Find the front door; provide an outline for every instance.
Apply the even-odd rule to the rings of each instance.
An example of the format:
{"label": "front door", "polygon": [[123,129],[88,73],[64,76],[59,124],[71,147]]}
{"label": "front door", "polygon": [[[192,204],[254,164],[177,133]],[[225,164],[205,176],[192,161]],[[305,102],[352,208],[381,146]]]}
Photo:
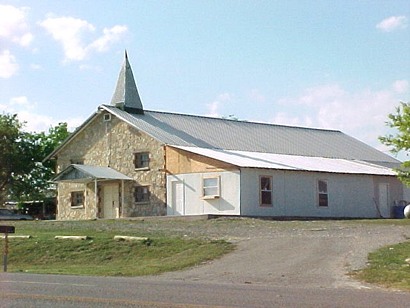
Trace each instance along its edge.
{"label": "front door", "polygon": [[119,218],[119,185],[117,184],[112,184],[108,185],[104,185],[103,191],[103,202],[104,200],[103,217],[106,218]]}
{"label": "front door", "polygon": [[379,183],[379,205],[380,215],[384,218],[388,218],[391,216],[389,204],[389,184],[387,183]]}
{"label": "front door", "polygon": [[172,201],[173,215],[184,215],[185,208],[184,203],[184,187],[183,182],[173,181],[172,184]]}

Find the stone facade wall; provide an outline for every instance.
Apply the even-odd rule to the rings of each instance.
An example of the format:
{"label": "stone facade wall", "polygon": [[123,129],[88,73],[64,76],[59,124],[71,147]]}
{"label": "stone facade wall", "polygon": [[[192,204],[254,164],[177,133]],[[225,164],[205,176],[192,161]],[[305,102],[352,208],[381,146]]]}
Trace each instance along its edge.
{"label": "stone facade wall", "polygon": [[[110,122],[103,121],[103,114],[99,114],[93,119],[68,143],[58,152],[57,165],[57,172],[62,171],[72,163],[81,162],[86,165],[103,166],[108,166],[134,179],[134,181],[124,181],[124,204],[121,204],[122,212],[124,217],[166,215],[166,185],[164,148],[158,141],[113,116]],[[58,186],[58,210],[57,219],[92,219],[98,217],[102,206],[101,194],[102,182],[98,183],[98,205],[95,204],[95,182],[88,183],[86,191],[86,203],[83,209],[71,207],[70,199],[71,191],[78,190],[80,185],[85,189],[85,184],[75,184],[60,182]],[[150,201],[146,203],[134,203],[134,189],[138,186],[149,186],[150,192]],[[149,168],[135,169],[134,164],[134,155],[139,152],[149,152],[150,160]]]}
{"label": "stone facade wall", "polygon": [[[97,217],[97,208],[95,205],[95,188],[94,184],[71,183],[58,184],[57,211],[57,219],[71,220],[72,219],[91,219]],[[83,206],[79,207],[71,208],[71,192],[75,191],[84,191],[84,202]]]}

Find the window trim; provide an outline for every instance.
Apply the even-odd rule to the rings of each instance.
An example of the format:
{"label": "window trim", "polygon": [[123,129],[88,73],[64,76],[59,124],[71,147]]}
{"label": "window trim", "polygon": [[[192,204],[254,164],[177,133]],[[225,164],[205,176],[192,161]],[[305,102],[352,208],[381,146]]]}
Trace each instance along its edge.
{"label": "window trim", "polygon": [[[134,192],[133,197],[134,195],[134,200],[133,200],[135,204],[146,204],[150,203],[151,194],[150,185],[139,185],[134,187]],[[140,188],[147,188],[147,200],[137,201],[136,198],[137,193],[137,189],[139,189]]]}
{"label": "window trim", "polygon": [[[317,207],[320,208],[324,209],[329,208],[329,195],[328,184],[328,180],[324,179],[318,179],[317,182]],[[322,182],[326,184],[326,190],[325,192],[321,192],[320,189],[320,182]],[[326,205],[320,205],[321,203],[321,195],[325,195],[326,197]]]}
{"label": "window trim", "polygon": [[[85,191],[83,190],[79,190],[75,191],[71,191],[70,194],[70,208],[73,209],[77,209],[84,208],[85,206]],[[74,198],[76,198],[77,200],[75,201],[78,201],[78,199],[77,196],[81,194],[82,196],[81,195],[82,201],[82,203],[75,203],[74,205]]]}
{"label": "window trim", "polygon": [[[259,178],[259,206],[262,207],[273,207],[273,176],[267,175],[260,175]],[[262,186],[262,178],[268,178],[269,180],[270,186],[270,190],[264,189],[263,191]],[[270,192],[270,201],[272,201],[268,204],[263,203],[263,192]]]}
{"label": "window trim", "polygon": [[[220,175],[208,175],[202,177],[202,199],[216,199],[220,197],[221,189],[221,184]],[[211,179],[216,179],[217,182],[216,185],[210,186],[205,186],[205,181]],[[214,188],[216,187],[217,191],[216,194],[212,194],[206,195],[205,193],[205,189]]]}
{"label": "window trim", "polygon": [[[150,168],[150,166],[151,156],[149,151],[142,151],[138,152],[134,152],[134,169],[138,171],[143,170],[149,170]],[[142,161],[147,163],[147,166],[137,166],[137,162],[139,161],[139,157],[143,156],[141,155],[147,155],[147,159],[148,158],[146,161]]]}

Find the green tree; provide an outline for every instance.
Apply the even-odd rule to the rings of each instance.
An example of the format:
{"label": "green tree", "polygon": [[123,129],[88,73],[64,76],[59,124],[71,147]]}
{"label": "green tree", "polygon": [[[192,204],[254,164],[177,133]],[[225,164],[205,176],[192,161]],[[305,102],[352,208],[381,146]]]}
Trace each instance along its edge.
{"label": "green tree", "polygon": [[[396,107],[396,112],[388,115],[389,120],[385,124],[396,131],[396,135],[390,134],[378,138],[384,144],[390,147],[392,152],[396,154],[403,151],[409,152],[410,148],[410,103],[400,102],[400,106]],[[410,185],[410,161],[404,161],[400,169],[397,169],[398,175],[400,180],[407,185]]]}
{"label": "green tree", "polygon": [[0,115],[0,204],[3,204],[6,199],[12,199],[16,201],[41,200],[46,197],[50,185],[49,181],[53,176],[55,167],[54,162],[50,161],[43,163],[43,159],[48,155],[65,139],[69,136],[66,123],[61,123],[56,126],[49,129],[48,133],[29,133],[22,130],[24,123],[19,122],[16,115]]}

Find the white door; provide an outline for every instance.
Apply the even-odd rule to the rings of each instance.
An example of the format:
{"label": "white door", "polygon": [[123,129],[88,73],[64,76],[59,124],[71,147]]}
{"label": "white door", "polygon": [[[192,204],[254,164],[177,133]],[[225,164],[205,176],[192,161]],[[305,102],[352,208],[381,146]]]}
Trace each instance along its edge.
{"label": "white door", "polygon": [[379,207],[380,213],[383,218],[389,218],[391,215],[389,203],[389,184],[387,183],[379,183]]}
{"label": "white door", "polygon": [[103,195],[104,205],[103,214],[104,218],[119,218],[119,185],[117,184],[113,184],[109,185],[105,185],[103,189]]}
{"label": "white door", "polygon": [[184,199],[184,187],[183,182],[173,181],[172,184],[172,201],[173,215],[184,215],[185,210]]}

